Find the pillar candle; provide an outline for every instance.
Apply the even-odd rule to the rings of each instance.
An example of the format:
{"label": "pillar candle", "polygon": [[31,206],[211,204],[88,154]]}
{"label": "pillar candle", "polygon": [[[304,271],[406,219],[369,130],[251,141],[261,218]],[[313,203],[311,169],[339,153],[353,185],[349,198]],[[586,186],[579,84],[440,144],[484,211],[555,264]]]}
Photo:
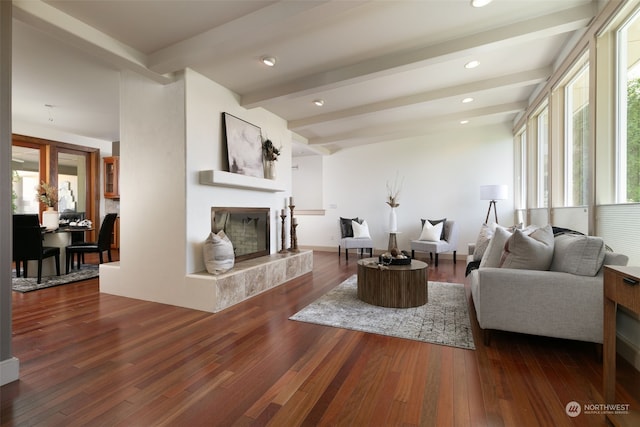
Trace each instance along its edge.
{"label": "pillar candle", "polygon": [[294,198],[291,196],[289,199],[289,203],[292,207],[294,204]]}
{"label": "pillar candle", "polygon": [[293,224],[297,224],[297,218],[293,218],[293,220],[292,218]]}
{"label": "pillar candle", "polygon": [[286,216],[285,209],[282,209],[281,212],[281,216]]}

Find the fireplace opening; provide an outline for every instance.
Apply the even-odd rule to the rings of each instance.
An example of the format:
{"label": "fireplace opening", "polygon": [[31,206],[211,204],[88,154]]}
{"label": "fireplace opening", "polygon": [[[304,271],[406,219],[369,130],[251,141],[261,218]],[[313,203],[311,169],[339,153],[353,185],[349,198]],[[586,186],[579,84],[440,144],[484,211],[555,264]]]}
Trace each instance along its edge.
{"label": "fireplace opening", "polygon": [[233,244],[236,261],[240,261],[270,254],[270,208],[226,207],[211,207],[211,230],[216,233],[223,229]]}

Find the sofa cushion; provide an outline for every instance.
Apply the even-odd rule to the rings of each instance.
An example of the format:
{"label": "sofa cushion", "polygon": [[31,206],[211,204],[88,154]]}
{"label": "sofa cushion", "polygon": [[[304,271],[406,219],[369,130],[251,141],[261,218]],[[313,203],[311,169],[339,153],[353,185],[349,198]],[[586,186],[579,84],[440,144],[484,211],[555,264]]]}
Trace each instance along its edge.
{"label": "sofa cushion", "polygon": [[439,222],[434,225],[429,221],[425,221],[423,227],[421,234],[418,240],[429,241],[434,241],[436,242],[441,240],[442,231],[444,226],[444,222]]}
{"label": "sofa cushion", "polygon": [[480,268],[491,267],[496,268],[500,266],[500,262],[506,241],[510,238],[512,234],[507,228],[497,227],[492,238],[490,240],[487,248],[482,257],[480,264]]}
{"label": "sofa cushion", "polygon": [[349,237],[353,237],[352,221],[360,222],[358,217],[352,219],[350,218],[346,218],[340,217],[341,235],[342,238]]}
{"label": "sofa cushion", "polygon": [[605,255],[605,249],[603,239],[599,237],[574,234],[564,234],[555,238],[555,245],[554,254],[550,269],[554,271],[563,272],[584,276],[595,276],[602,266]]}
{"label": "sofa cushion", "polygon": [[554,237],[552,228],[549,224],[536,230],[527,236],[522,230],[516,229],[513,234],[507,241],[504,247],[504,251],[500,264],[501,268],[523,269],[534,270],[549,270],[552,261],[554,250]]}

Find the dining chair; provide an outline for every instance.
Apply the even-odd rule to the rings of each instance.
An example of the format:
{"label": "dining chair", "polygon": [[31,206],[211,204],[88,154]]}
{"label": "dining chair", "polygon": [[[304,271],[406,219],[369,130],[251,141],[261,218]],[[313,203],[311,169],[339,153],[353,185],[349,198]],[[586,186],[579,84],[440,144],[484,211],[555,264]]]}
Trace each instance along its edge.
{"label": "dining chair", "polygon": [[60,277],[60,248],[56,247],[48,247],[43,245],[43,238],[42,231],[37,214],[13,214],[13,259],[16,265],[16,276],[21,277],[21,268],[24,272],[24,277],[28,276],[28,261],[33,260],[38,260],[38,266],[37,283],[40,284],[42,276],[42,263],[44,259],[51,257],[55,257],[56,274]]}
{"label": "dining chair", "polygon": [[108,261],[112,262],[111,245],[111,240],[114,224],[117,217],[117,213],[110,213],[105,216],[100,228],[97,242],[81,242],[73,243],[65,247],[66,261],[66,273],[68,274],[70,270],[70,263],[72,267],[74,257],[77,255],[77,269],[79,270],[81,266],[81,255],[88,253],[98,253],[99,257],[99,263],[102,264],[104,262],[103,257],[103,252],[107,251],[108,257]]}

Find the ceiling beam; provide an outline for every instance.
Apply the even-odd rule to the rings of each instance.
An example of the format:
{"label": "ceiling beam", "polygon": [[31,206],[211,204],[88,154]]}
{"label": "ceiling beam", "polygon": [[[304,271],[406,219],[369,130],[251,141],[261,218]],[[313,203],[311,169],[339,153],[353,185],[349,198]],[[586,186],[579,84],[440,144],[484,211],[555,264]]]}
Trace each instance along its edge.
{"label": "ceiling beam", "polygon": [[147,60],[146,55],[126,45],[73,17],[39,0],[13,0],[13,17],[24,23],[29,25],[57,38],[62,41],[76,47],[93,56],[101,59],[118,69],[130,69],[155,81],[164,84],[174,81],[174,75],[162,75],[152,71],[146,65]]}
{"label": "ceiling beam", "polygon": [[528,106],[528,102],[524,101],[486,107],[453,114],[448,114],[440,116],[435,116],[425,120],[398,123],[391,126],[383,126],[364,129],[360,129],[340,134],[319,138],[313,138],[308,141],[310,146],[319,145],[328,145],[338,143],[343,143],[350,140],[365,140],[369,143],[386,141],[429,133],[434,125],[440,125],[445,121],[450,123],[466,119],[470,119],[521,112]]}
{"label": "ceiling beam", "polygon": [[288,125],[290,130],[299,131],[311,126],[340,120],[351,119],[358,116],[386,111],[397,108],[401,108],[422,103],[463,95],[468,95],[498,88],[513,88],[537,84],[545,81],[552,73],[551,66],[534,70],[521,72],[469,83],[401,97],[318,115],[302,119],[290,121]]}
{"label": "ceiling beam", "polygon": [[[328,0],[310,2],[300,1],[280,1],[269,5],[249,14],[162,49],[149,55],[149,68],[159,73],[174,72],[189,67],[193,67],[210,61],[212,56],[221,57],[233,54],[240,50],[256,47],[255,33],[264,34],[263,40],[272,40],[277,37],[294,37],[300,27],[307,28],[325,19],[331,19],[341,12],[362,5],[367,0],[350,1]],[[253,29],[248,33],[247,28]]]}
{"label": "ceiling beam", "polygon": [[494,49],[501,45],[511,45],[576,30],[587,26],[595,14],[595,5],[592,3],[585,5],[515,23],[441,43],[416,49],[403,51],[370,59],[351,65],[306,76],[286,84],[278,85],[242,95],[241,105],[247,108],[265,107],[272,102],[306,96],[387,75],[395,72],[412,70],[427,65],[464,57],[477,52]]}

